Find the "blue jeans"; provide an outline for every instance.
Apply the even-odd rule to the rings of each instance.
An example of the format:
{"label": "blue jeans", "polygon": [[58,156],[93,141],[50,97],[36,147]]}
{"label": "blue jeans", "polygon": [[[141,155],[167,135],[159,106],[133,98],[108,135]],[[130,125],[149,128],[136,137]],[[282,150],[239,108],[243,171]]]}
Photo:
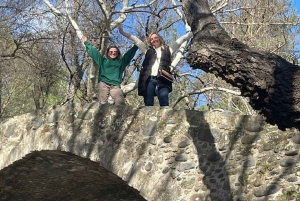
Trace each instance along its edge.
{"label": "blue jeans", "polygon": [[157,81],[156,79],[148,78],[147,82],[146,83],[146,89],[143,95],[144,99],[144,102],[145,106],[153,106],[154,104],[154,96],[157,95],[159,102],[160,106],[169,106],[169,88],[165,87],[157,87]]}

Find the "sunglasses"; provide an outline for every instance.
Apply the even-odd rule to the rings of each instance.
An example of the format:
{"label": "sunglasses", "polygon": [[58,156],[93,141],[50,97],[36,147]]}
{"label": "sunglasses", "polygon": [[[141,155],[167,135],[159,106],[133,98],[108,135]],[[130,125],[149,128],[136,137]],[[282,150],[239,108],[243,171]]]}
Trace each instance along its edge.
{"label": "sunglasses", "polygon": [[109,54],[114,54],[112,53],[118,54],[118,51],[108,51]]}

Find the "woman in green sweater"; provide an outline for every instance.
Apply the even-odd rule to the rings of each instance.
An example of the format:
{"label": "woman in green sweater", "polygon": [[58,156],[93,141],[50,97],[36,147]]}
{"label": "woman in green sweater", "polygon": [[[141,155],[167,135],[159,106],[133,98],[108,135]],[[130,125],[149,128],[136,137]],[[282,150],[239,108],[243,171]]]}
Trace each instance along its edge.
{"label": "woman in green sweater", "polygon": [[[126,67],[130,62],[135,55],[136,51],[137,51],[139,46],[135,45],[125,53],[122,58],[119,48],[115,46],[108,46],[105,57],[87,40],[86,36],[83,36],[81,40],[85,44],[88,55],[90,56],[97,65],[99,69],[98,80],[98,97],[101,104],[107,103],[109,95],[114,99],[115,105],[125,105],[125,99],[122,91],[120,87],[121,82],[124,71]],[[129,34],[123,31],[122,25],[120,23],[119,28],[119,32],[126,37],[132,40],[136,43],[139,43],[139,41],[136,37]]]}

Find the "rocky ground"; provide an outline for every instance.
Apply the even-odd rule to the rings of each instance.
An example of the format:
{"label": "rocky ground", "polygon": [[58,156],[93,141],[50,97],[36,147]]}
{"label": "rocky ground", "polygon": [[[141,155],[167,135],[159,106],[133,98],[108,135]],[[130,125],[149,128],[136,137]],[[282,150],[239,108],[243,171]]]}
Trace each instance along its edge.
{"label": "rocky ground", "polygon": [[29,154],[22,159],[5,168],[0,171],[0,200],[3,201],[146,201],[139,193],[138,191],[129,186],[125,181],[101,167],[96,163],[69,153],[58,151],[41,151],[39,152],[33,152]]}

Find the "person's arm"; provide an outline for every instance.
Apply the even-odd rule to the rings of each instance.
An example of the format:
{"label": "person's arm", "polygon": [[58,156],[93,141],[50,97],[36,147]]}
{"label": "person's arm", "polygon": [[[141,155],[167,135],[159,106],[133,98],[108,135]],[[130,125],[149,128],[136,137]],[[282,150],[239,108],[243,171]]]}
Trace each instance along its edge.
{"label": "person's arm", "polygon": [[126,38],[130,39],[130,37],[131,35],[127,33],[123,30],[123,26],[120,22],[120,24],[118,24],[119,33],[126,37]]}
{"label": "person's arm", "polygon": [[123,55],[122,60],[122,69],[123,71],[128,64],[129,66],[130,61],[132,60],[135,55],[136,51],[138,50],[138,46],[135,45],[131,48]]}
{"label": "person's arm", "polygon": [[122,24],[118,24],[119,33],[129,39],[133,41],[136,46],[138,46],[139,50],[144,54],[146,53],[147,49],[147,48],[144,42],[138,38],[137,37],[125,32],[123,29],[123,25]]}
{"label": "person's arm", "polygon": [[189,40],[193,36],[192,32],[189,32],[187,33],[176,40],[175,42],[171,43],[169,47],[170,47],[170,50],[171,54],[174,54],[172,53],[179,49],[180,45],[185,41]]}
{"label": "person's arm", "polygon": [[101,63],[104,58],[96,48],[88,41],[86,36],[82,36],[81,40],[84,44],[86,46],[86,50],[88,54],[95,62],[99,67]]}

